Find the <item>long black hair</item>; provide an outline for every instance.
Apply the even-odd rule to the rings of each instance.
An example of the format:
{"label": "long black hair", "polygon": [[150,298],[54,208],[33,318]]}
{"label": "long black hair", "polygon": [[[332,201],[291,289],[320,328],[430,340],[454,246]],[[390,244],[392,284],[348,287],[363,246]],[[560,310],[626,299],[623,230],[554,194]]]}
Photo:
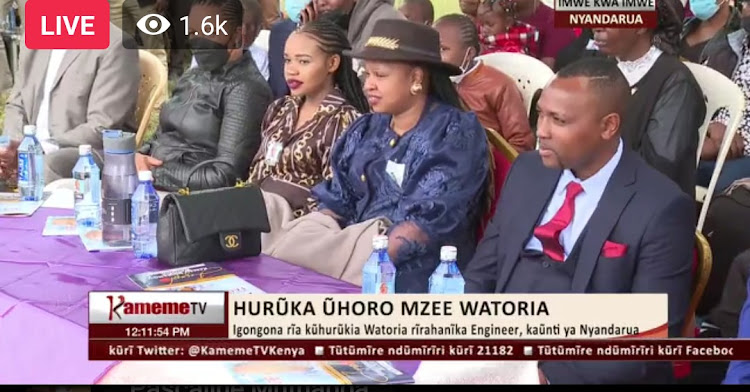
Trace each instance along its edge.
{"label": "long black hair", "polygon": [[683,29],[683,22],[684,8],[680,0],[656,0],[657,22],[657,26],[653,31],[652,44],[659,49],[668,54],[673,55],[677,55],[681,47],[681,36]]}
{"label": "long black hair", "polygon": [[307,34],[317,41],[321,50],[330,55],[338,55],[341,60],[338,68],[334,74],[334,79],[335,83],[342,92],[347,102],[357,109],[361,113],[369,112],[370,108],[367,100],[365,96],[360,82],[353,68],[352,58],[344,55],[342,51],[352,49],[346,34],[337,24],[326,18],[322,18],[302,25],[298,30],[298,32]]}
{"label": "long black hair", "polygon": [[436,98],[440,101],[451,106],[453,106],[461,110],[465,110],[466,107],[463,105],[458,93],[453,82],[451,81],[448,73],[440,69],[426,67],[429,77],[429,83],[428,94]]}

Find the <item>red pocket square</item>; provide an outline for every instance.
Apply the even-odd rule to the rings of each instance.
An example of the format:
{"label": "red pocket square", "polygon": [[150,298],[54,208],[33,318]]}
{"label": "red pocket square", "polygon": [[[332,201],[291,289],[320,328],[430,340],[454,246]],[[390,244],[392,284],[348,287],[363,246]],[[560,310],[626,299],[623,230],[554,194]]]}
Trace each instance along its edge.
{"label": "red pocket square", "polygon": [[606,258],[617,258],[622,257],[626,254],[627,250],[627,245],[625,244],[616,243],[611,241],[606,241],[602,249],[602,256]]}

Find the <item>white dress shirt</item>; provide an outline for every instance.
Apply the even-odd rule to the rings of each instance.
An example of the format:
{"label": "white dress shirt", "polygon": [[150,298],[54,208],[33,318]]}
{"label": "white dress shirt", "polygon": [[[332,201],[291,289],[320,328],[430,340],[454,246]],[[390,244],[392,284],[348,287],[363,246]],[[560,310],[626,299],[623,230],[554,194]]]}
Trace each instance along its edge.
{"label": "white dress shirt", "polygon": [[[269,76],[268,51],[256,45],[251,45],[248,49],[259,71],[266,81],[268,80]],[[197,67],[197,62],[193,56],[191,64],[191,68]]]}
{"label": "white dress shirt", "polygon": [[[624,143],[620,140],[616,153],[597,173],[585,180],[581,181],[568,169],[564,170],[559,179],[556,187],[548,204],[540,225],[545,224],[551,220],[564,203],[567,185],[572,181],[578,182],[584,190],[575,198],[575,213],[571,223],[560,233],[560,241],[565,253],[565,260],[572,250],[578,238],[586,226],[590,218],[596,209],[610,179],[621,158]],[[543,251],[541,242],[533,235],[526,245],[527,250]]]}
{"label": "white dress shirt", "polygon": [[50,55],[43,88],[43,95],[38,115],[36,121],[36,125],[37,131],[36,136],[42,145],[45,153],[49,153],[55,151],[59,148],[52,140],[49,128],[50,98],[53,84],[57,76],[60,65],[66,53],[66,49],[53,49]]}

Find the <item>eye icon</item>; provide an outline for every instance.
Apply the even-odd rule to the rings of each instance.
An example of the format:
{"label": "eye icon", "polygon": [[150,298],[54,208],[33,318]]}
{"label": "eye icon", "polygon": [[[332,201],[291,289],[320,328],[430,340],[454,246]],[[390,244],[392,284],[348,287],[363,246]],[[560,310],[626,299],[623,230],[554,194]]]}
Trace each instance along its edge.
{"label": "eye icon", "polygon": [[148,35],[159,35],[164,33],[171,25],[169,21],[163,16],[159,14],[147,14],[140,19],[136,24],[136,27],[142,32]]}

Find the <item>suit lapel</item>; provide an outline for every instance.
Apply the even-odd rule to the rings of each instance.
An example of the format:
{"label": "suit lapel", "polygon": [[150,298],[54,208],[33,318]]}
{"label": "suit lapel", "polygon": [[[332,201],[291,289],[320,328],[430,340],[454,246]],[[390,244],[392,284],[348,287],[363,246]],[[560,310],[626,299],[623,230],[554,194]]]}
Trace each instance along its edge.
{"label": "suit lapel", "polygon": [[597,207],[586,226],[585,234],[582,240],[580,252],[577,261],[576,269],[571,286],[571,291],[575,293],[584,293],[598,261],[603,246],[617,223],[619,218],[635,192],[636,168],[632,153],[624,147],[620,161],[604,191]]}
{"label": "suit lapel", "polygon": [[50,91],[54,90],[60,81],[63,75],[77,57],[80,55],[81,51],[77,50],[67,50],[61,62],[56,75]]}
{"label": "suit lapel", "polygon": [[509,234],[513,236],[507,243],[507,250],[498,281],[497,288],[502,291],[517,261],[519,256],[537,223],[545,211],[548,203],[556,187],[562,171],[548,169],[542,166],[540,160],[538,174],[527,179],[532,185],[528,190],[528,194],[522,195],[524,202],[522,207],[517,209],[510,224],[510,230]]}

